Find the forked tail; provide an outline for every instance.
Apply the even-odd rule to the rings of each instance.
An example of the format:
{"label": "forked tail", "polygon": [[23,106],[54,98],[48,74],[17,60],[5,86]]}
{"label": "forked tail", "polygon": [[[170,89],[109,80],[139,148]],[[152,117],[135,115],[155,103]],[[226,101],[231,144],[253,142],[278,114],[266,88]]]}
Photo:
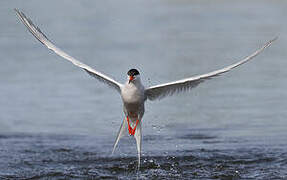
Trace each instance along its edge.
{"label": "forked tail", "polygon": [[[133,135],[136,141],[138,154],[138,170],[140,167],[141,149],[142,135],[142,131],[141,120],[137,121],[137,126],[135,128],[134,134],[129,134],[132,135]],[[113,150],[112,153],[113,154],[118,143],[120,139],[124,136],[127,131],[128,125],[128,120],[126,120],[124,119],[118,132],[116,140],[114,144]]]}
{"label": "forked tail", "polygon": [[140,166],[141,150],[142,136],[142,129],[141,122],[140,120],[135,131],[134,137],[136,141],[138,154],[138,168],[139,170]]}
{"label": "forked tail", "polygon": [[112,153],[113,154],[117,145],[119,141],[124,135],[125,132],[127,132],[127,121],[124,119],[121,125],[117,135],[116,141],[115,141]]}

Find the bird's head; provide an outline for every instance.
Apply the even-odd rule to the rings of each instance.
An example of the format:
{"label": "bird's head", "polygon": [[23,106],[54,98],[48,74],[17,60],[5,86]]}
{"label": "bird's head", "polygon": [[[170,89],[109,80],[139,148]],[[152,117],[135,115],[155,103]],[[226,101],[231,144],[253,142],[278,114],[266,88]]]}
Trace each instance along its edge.
{"label": "bird's head", "polygon": [[135,82],[139,80],[140,80],[140,75],[138,70],[136,69],[131,69],[127,72],[128,78],[128,83]]}

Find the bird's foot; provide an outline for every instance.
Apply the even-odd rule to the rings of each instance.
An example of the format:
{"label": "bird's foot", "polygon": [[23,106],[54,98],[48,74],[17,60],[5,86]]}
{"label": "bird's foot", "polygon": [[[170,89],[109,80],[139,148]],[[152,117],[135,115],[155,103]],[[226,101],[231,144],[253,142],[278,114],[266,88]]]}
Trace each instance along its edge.
{"label": "bird's foot", "polygon": [[136,128],[138,124],[139,120],[137,118],[136,124],[134,128],[131,127],[129,122],[129,118],[127,116],[128,127],[129,133],[130,135],[134,135],[135,133]]}

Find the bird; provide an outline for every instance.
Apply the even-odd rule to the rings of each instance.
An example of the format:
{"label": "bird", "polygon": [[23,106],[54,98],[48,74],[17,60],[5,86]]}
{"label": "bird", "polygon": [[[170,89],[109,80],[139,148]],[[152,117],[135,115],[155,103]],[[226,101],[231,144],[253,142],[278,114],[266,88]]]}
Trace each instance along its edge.
{"label": "bird", "polygon": [[76,66],[81,68],[94,78],[106,84],[113,89],[120,93],[123,104],[123,110],[125,117],[121,124],[114,144],[112,154],[114,152],[120,139],[128,132],[129,135],[134,137],[136,141],[138,160],[138,169],[140,166],[142,139],[142,120],[145,110],[145,102],[148,100],[152,101],[161,99],[182,92],[189,91],[205,81],[211,79],[229,71],[249,61],[259,54],[273,43],[278,37],[276,37],[264,44],[264,45],[248,56],[232,64],[221,69],[200,75],[193,76],[179,80],[152,86],[146,88],[141,81],[140,72],[136,69],[130,69],[127,73],[127,81],[124,83],[120,83],[112,78],[94,69],[71,56],[59,48],[53,43],[47,37],[24,13],[17,9],[14,9],[17,15],[33,36],[49,49],[56,53],[58,55],[69,61]]}

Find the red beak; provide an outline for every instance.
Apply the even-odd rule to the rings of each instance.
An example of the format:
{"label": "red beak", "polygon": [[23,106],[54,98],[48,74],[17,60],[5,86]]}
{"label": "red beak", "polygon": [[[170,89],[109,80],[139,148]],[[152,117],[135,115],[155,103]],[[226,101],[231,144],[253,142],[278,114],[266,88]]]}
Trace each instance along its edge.
{"label": "red beak", "polygon": [[134,78],[134,76],[129,76],[129,84]]}

